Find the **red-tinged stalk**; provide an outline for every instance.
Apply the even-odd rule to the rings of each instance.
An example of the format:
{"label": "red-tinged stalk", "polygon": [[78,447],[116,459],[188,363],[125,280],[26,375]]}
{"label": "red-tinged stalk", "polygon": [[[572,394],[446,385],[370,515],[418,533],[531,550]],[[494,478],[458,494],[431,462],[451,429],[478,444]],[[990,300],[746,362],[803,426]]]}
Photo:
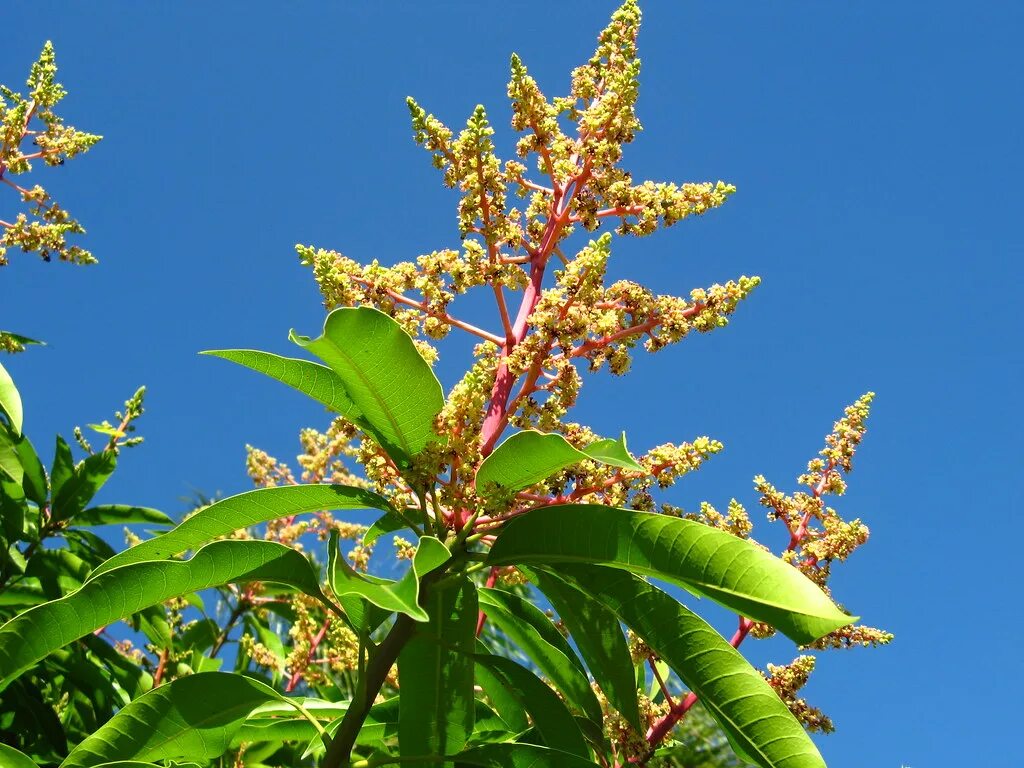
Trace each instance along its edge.
{"label": "red-tinged stalk", "polygon": [[[697,695],[691,692],[667,713],[650,727],[645,737],[651,754],[654,751],[698,700]],[[805,512],[796,530],[791,531],[791,537],[786,551],[793,551],[806,539],[813,514],[813,507]],[[748,636],[754,625],[753,620],[740,616],[737,630],[729,641],[737,650]],[[812,490],[815,499],[820,499],[826,487],[830,474],[837,469],[835,459],[830,459],[822,473],[821,479]]]}

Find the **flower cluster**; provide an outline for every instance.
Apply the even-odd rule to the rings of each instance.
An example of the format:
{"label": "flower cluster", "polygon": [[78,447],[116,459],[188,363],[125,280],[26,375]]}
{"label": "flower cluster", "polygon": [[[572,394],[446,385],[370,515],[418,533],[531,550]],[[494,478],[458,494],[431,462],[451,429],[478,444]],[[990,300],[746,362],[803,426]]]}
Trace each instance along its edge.
{"label": "flower cluster", "polygon": [[[57,68],[52,44],[47,41],[27,80],[28,95],[24,96],[0,84],[0,181],[16,192],[27,210],[19,212],[10,220],[0,219],[0,266],[7,264],[7,250],[16,247],[25,252],[36,252],[47,262],[54,256],[63,261],[81,264],[92,264],[96,261],[89,251],[68,242],[68,236],[85,233],[83,227],[40,186],[25,187],[8,178],[32,171],[32,160],[39,160],[50,166],[61,165],[68,159],[85,152],[100,140],[100,136],[79,131],[63,122],[54,109],[67,93],[56,80]],[[23,147],[27,139],[35,147],[31,152]]]}

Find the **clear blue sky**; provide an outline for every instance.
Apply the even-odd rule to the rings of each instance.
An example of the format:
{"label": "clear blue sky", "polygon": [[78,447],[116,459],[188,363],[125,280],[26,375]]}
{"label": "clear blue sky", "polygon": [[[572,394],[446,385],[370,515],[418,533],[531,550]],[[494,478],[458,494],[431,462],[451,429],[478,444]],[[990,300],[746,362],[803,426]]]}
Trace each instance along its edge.
{"label": "clear blue sky", "polygon": [[[742,501],[756,508],[750,477],[759,472],[788,489],[845,404],[869,388],[879,392],[874,414],[841,510],[870,524],[873,540],[836,574],[836,594],[850,609],[898,635],[892,647],[825,654],[806,696],[836,718],[838,733],[819,742],[831,768],[1019,765],[1006,735],[1018,726],[1021,618],[1009,595],[1021,585],[1017,568],[1022,366],[1017,292],[1022,284],[1022,92],[1019,54],[1024,7],[1018,3],[646,2],[640,116],[646,128],[626,156],[637,177],[731,181],[740,189],[724,210],[615,250],[615,271],[678,293],[747,272],[765,280],[727,329],[639,361],[631,378],[590,380],[577,416],[609,435],[627,427],[635,449],[706,433],[724,441],[728,450],[674,493],[679,503]],[[564,91],[569,70],[587,55],[614,2],[487,2],[375,3],[5,3],[0,81],[16,85],[48,36],[56,45],[70,122],[107,137],[89,156],[38,176],[85,224],[101,265],[83,270],[17,255],[0,274],[0,324],[50,343],[8,363],[26,399],[26,429],[46,454],[54,432],[104,418],[141,382],[150,386],[143,447],[127,453],[102,499],[155,506],[178,515],[191,488],[232,493],[248,487],[242,464],[246,441],[291,458],[300,426],[325,424],[323,412],[280,386],[194,353],[203,348],[237,346],[288,352],[287,330],[316,333],[324,315],[311,278],[291,252],[296,241],[334,247],[361,261],[406,259],[456,242],[454,199],[411,139],[403,97],[410,94],[452,125],[460,125],[478,101],[504,127],[508,55],[517,50],[550,95]],[[455,350],[441,362],[440,376],[450,386],[467,360]],[[761,646],[754,659],[789,660],[786,648]],[[783,535],[760,522],[760,540],[781,547]]]}

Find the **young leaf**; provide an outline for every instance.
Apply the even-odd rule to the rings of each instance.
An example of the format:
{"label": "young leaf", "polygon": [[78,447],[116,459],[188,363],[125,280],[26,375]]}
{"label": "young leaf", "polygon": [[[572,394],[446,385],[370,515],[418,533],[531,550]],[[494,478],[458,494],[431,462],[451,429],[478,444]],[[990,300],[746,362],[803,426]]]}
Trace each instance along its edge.
{"label": "young leaf", "polygon": [[779,696],[746,659],[710,626],[667,594],[628,572],[599,566],[563,564],[557,570],[581,592],[600,595],[603,602],[671,667],[695,694],[743,754],[764,768],[824,768],[825,764],[810,738]]}
{"label": "young leaf", "polygon": [[473,657],[477,665],[489,671],[529,715],[538,733],[548,747],[586,759],[590,754],[585,740],[575,719],[555,692],[528,669],[509,659],[485,653],[478,653]]}
{"label": "young leaf", "polygon": [[424,606],[429,616],[429,622],[417,626],[415,632],[398,656],[398,671],[401,688],[398,737],[401,753],[405,755],[445,755],[461,751],[473,730],[475,715],[473,657],[478,606],[475,585],[464,579],[455,585],[444,589],[432,589],[427,593]]}
{"label": "young leaf", "polygon": [[526,600],[503,590],[483,588],[479,592],[480,607],[491,621],[501,629],[554,684],[570,704],[600,726],[603,720],[601,707],[592,689],[584,668],[573,650],[544,613]]}
{"label": "young leaf", "polygon": [[429,620],[428,612],[419,604],[420,582],[424,576],[442,565],[451,558],[451,553],[441,541],[433,537],[425,536],[420,538],[418,547],[409,571],[397,582],[367,577],[354,570],[338,552],[338,532],[332,530],[330,539],[328,577],[333,593],[339,597],[355,595],[388,612],[401,612],[420,622]]}
{"label": "young leaf", "polygon": [[73,468],[72,476],[62,483],[59,490],[55,488],[53,495],[52,513],[55,520],[66,520],[71,519],[85,508],[95,495],[106,482],[116,467],[116,453],[105,450],[89,456]]}
{"label": "young leaf", "polygon": [[459,765],[480,766],[487,768],[592,768],[599,764],[567,752],[531,744],[500,743],[483,745],[463,752],[451,758]]}
{"label": "young leaf", "polygon": [[50,473],[51,494],[55,496],[62,488],[65,483],[73,477],[75,464],[70,447],[61,436],[57,434],[55,451]]}
{"label": "young leaf", "polygon": [[554,433],[547,434],[532,430],[525,430],[511,436],[504,441],[481,463],[476,476],[476,484],[480,489],[492,484],[509,491],[521,490],[544,480],[562,469],[588,459],[623,468],[642,470],[641,466],[626,451],[624,434],[620,441],[608,439],[598,441],[581,451],[573,447],[562,435]]}
{"label": "young leaf", "polygon": [[527,569],[528,577],[546,596],[569,632],[592,674],[611,705],[638,731],[642,730],[638,704],[637,689],[631,655],[618,618],[605,607],[601,601],[572,588],[554,574],[534,569]]}
{"label": "young leaf", "polygon": [[321,358],[337,375],[377,441],[400,466],[408,466],[412,457],[421,452],[429,442],[442,440],[434,430],[434,420],[444,403],[441,385],[429,366],[416,349],[411,337],[388,315],[369,307],[344,307],[332,311],[325,322],[323,334],[317,339],[291,334],[292,341]]}
{"label": "young leaf", "polygon": [[114,524],[148,523],[160,525],[173,525],[173,520],[163,513],[155,509],[128,505],[99,505],[87,509],[74,516],[73,523],[80,526],[96,526]]}
{"label": "young leaf", "polygon": [[23,417],[22,402],[18,391],[10,375],[1,363],[0,366],[0,408],[6,415],[15,434],[20,435],[22,431]]}
{"label": "young leaf", "polygon": [[584,450],[588,457],[608,465],[638,471],[645,470],[630,453],[627,447],[625,431],[618,440],[610,438],[599,440],[587,446]]}
{"label": "young leaf", "polygon": [[629,570],[686,586],[747,617],[773,625],[798,644],[806,644],[857,619],[841,612],[820,588],[793,567],[747,541],[698,522],[658,514],[583,504],[543,507],[512,519],[498,536],[487,561],[491,565],[521,564],[595,563]]}
{"label": "young leaf", "polygon": [[127,705],[98,730],[80,743],[63,762],[60,768],[89,768],[105,762],[136,759],[146,761],[181,758],[204,759],[219,757],[228,749],[234,736],[250,713],[263,703],[282,700],[281,695],[267,685],[245,676],[215,672],[206,672],[180,678],[151,691]]}
{"label": "young leaf", "polygon": [[217,538],[259,523],[301,513],[322,510],[361,509],[372,508],[389,510],[390,506],[386,499],[367,490],[340,485],[299,485],[257,489],[233,496],[214,503],[184,521],[170,531],[122,552],[98,566],[93,573],[93,577],[121,565],[146,560],[165,559],[200,546]]}
{"label": "young leaf", "polygon": [[53,651],[93,631],[169,598],[232,582],[265,581],[289,585],[323,601],[317,577],[307,560],[295,550],[273,542],[228,540],[215,542],[201,549],[189,561],[145,561],[124,566],[93,577],[78,590],[58,600],[37,606],[19,615],[0,627],[0,691],[21,673]]}

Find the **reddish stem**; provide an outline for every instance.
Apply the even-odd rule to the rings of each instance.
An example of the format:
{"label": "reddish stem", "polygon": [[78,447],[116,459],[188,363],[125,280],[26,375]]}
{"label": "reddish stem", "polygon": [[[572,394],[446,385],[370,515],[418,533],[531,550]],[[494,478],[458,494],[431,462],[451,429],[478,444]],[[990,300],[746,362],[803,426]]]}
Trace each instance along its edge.
{"label": "reddish stem", "polygon": [[[648,730],[646,739],[651,752],[664,740],[679,721],[699,699],[691,691],[681,703],[674,707]],[[806,511],[797,529],[791,533],[791,538],[786,550],[791,551],[796,549],[806,537],[808,533],[808,527],[813,516],[814,507]],[[735,648],[739,648],[750,632],[755,623],[750,619],[740,616],[738,628],[729,643]],[[836,464],[835,459],[830,459],[822,472],[821,481],[811,490],[815,499],[820,499],[824,491],[831,472],[835,470]]]}
{"label": "reddish stem", "polygon": [[[485,586],[488,588],[493,588],[497,581],[498,571],[498,567],[491,567]],[[479,637],[485,624],[487,616],[485,612],[481,610],[478,615],[478,619],[476,629],[476,637]]]}
{"label": "reddish stem", "polygon": [[[311,664],[314,655],[319,645],[325,637],[331,621],[330,617],[328,617],[317,634],[313,637],[308,654]],[[292,674],[286,686],[285,692],[289,693],[293,691],[298,684],[303,678],[303,673],[300,669]]]}

